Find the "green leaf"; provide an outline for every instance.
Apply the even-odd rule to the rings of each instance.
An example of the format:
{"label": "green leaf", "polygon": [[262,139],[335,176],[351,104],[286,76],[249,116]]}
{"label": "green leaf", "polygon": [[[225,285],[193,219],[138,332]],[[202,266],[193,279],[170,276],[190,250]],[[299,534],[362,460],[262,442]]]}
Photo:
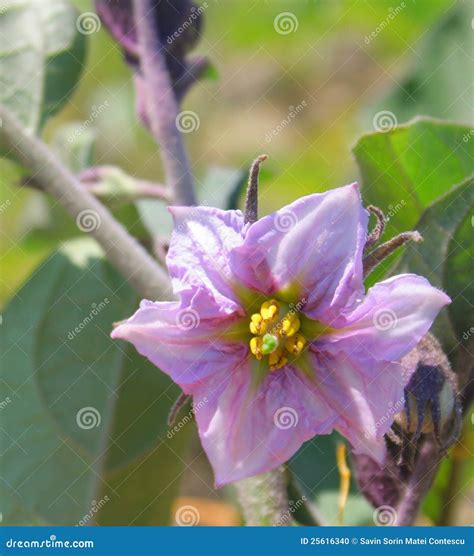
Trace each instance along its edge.
{"label": "green leaf", "polygon": [[468,121],[472,119],[472,60],[470,55],[472,47],[471,8],[468,3],[457,3],[424,38],[416,50],[415,62],[405,77],[398,80],[396,86],[374,106],[371,106],[371,120],[376,112],[389,110],[394,113],[400,124],[421,113],[435,117],[454,119],[460,121]]}
{"label": "green leaf", "polygon": [[[335,433],[330,435],[318,436],[305,443],[293,457],[288,464],[288,469],[303,495],[311,502],[315,504],[328,525],[338,525],[338,499],[340,480],[336,460],[336,450],[337,444],[344,441],[339,434]],[[364,525],[372,523],[371,518],[373,510],[363,496],[358,493],[355,483],[351,481],[350,493],[344,517],[344,525]]]}
{"label": "green leaf", "polygon": [[[472,274],[474,255],[473,226],[474,206],[474,177],[472,176],[429,207],[424,213],[416,227],[424,237],[423,243],[407,245],[405,252],[395,268],[394,273],[413,272],[427,277],[432,284],[445,290],[452,299],[452,303],[437,321],[434,330],[436,335],[444,340],[445,345],[452,347],[458,342],[469,339],[470,334],[465,337],[474,321],[474,285]],[[455,338],[451,333],[454,328]]]}
{"label": "green leaf", "polygon": [[[435,200],[471,174],[474,170],[474,149],[473,132],[469,127],[425,118],[418,118],[406,125],[398,127],[388,132],[375,132],[364,136],[358,141],[353,150],[360,171],[362,195],[365,205],[374,204],[383,210],[387,218],[385,238],[389,238],[401,232],[414,229],[424,210]],[[376,281],[388,270],[399,253],[388,259],[369,277],[371,282]]]}
{"label": "green leaf", "polygon": [[[210,206],[220,208],[226,210],[238,208],[239,198],[246,180],[247,175],[245,171],[222,167],[211,167],[198,185],[197,197],[199,205]],[[170,215],[167,210],[165,203],[158,201],[145,199],[139,200],[136,204],[144,224],[147,228],[152,236],[168,240],[172,231],[172,220]]]}
{"label": "green leaf", "polygon": [[0,72],[2,79],[0,102],[11,109],[29,131],[36,133],[42,126],[47,118],[57,112],[70,96],[76,85],[83,66],[85,55],[85,36],[76,29],[77,12],[68,0],[43,0],[39,2],[24,0],[0,0]]}
{"label": "green leaf", "polygon": [[111,324],[130,315],[137,308],[137,297],[128,285],[103,258],[101,250],[89,238],[68,242],[39,268],[6,308],[0,330],[2,399],[8,397],[12,400],[2,411],[1,445],[3,478],[3,489],[9,495],[1,500],[4,523],[36,521],[58,525],[73,525],[81,522],[114,525],[162,525],[168,523],[171,503],[176,494],[184,464],[183,455],[188,433],[185,428],[169,438],[166,422],[168,411],[179,391],[169,378],[137,354],[131,345],[110,339]]}

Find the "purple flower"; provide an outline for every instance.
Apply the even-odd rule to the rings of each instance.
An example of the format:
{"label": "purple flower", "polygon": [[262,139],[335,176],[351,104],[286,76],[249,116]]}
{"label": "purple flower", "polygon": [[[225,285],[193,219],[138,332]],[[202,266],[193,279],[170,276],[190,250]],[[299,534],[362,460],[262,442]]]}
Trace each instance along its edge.
{"label": "purple flower", "polygon": [[161,303],[143,300],[137,312],[114,330],[112,337],[125,339],[179,384],[185,393],[192,395],[202,444],[215,471],[216,486],[268,471],[289,459],[305,441],[319,434],[327,434],[336,429],[350,441],[356,453],[363,453],[380,462],[384,456],[384,443],[380,441],[391,425],[395,414],[403,408],[404,379],[398,360],[417,345],[442,307],[451,300],[424,278],[408,273],[382,281],[364,293],[362,255],[367,233],[368,213],[362,206],[356,183],[324,193],[307,196],[252,224],[245,224],[241,212],[204,207],[172,207],[175,226],[166,263],[180,301]]}

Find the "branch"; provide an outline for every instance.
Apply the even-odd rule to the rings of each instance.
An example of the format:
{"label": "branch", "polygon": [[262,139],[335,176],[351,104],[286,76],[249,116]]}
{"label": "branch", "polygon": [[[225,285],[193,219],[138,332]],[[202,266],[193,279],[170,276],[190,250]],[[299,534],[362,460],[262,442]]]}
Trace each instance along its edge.
{"label": "branch", "polygon": [[155,0],[134,0],[134,15],[137,34],[139,40],[141,73],[144,79],[146,108],[151,130],[160,148],[167,184],[173,191],[175,203],[181,205],[190,205],[197,204],[189,164],[183,142],[176,123],[179,113],[179,107],[171,83],[164,56],[164,48],[160,41],[153,15]]}
{"label": "branch", "polygon": [[4,139],[7,147],[33,174],[34,180],[39,183],[44,190],[52,195],[71,215],[82,230],[90,233],[101,244],[110,260],[135,289],[146,298],[159,299],[169,293],[170,282],[166,274],[135,239],[131,237],[122,225],[115,220],[107,209],[90,193],[83,187],[77,179],[58,159],[43,142],[29,134],[12,114],[4,107],[0,105],[0,119],[2,123],[0,134]]}

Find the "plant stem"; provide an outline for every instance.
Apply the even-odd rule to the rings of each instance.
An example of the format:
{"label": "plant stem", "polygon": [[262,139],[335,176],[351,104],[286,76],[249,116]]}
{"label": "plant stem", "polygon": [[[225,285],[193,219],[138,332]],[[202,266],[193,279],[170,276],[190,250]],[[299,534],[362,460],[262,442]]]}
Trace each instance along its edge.
{"label": "plant stem", "polygon": [[107,209],[90,193],[83,187],[77,179],[58,159],[42,141],[30,135],[12,114],[4,107],[0,105],[0,118],[2,122],[0,133],[7,147],[33,174],[33,179],[47,192],[54,196],[78,223],[88,220],[88,225],[84,224],[82,229],[87,231],[100,243],[109,259],[137,291],[146,298],[157,299],[169,297],[170,282],[166,274],[137,241],[131,237],[122,225],[115,220]]}
{"label": "plant stem", "polygon": [[396,525],[402,526],[413,525],[418,514],[420,506],[436,475],[439,466],[443,457],[434,438],[428,438],[422,447],[413,471],[406,485],[401,499],[396,508],[397,516],[397,520]]}
{"label": "plant stem", "polygon": [[267,526],[292,525],[292,519],[289,514],[286,487],[286,478],[283,466],[267,473],[245,479],[235,483],[246,526]]}
{"label": "plant stem", "polygon": [[160,146],[167,184],[173,192],[175,205],[192,205],[197,203],[196,199],[188,160],[182,139],[176,123],[179,113],[179,108],[167,68],[164,53],[164,48],[159,38],[156,20],[153,13],[155,0],[134,0],[134,13],[135,23],[140,49],[140,65],[145,84],[147,113],[153,135]]}

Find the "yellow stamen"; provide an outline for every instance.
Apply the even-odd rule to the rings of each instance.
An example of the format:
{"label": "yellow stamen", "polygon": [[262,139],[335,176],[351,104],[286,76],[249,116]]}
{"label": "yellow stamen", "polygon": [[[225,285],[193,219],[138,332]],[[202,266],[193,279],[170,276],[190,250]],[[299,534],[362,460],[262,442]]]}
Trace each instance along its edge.
{"label": "yellow stamen", "polygon": [[251,316],[251,321],[249,327],[252,334],[262,335],[266,332],[267,326],[261,314],[260,313],[256,313]]}
{"label": "yellow stamen", "polygon": [[288,315],[282,320],[281,325],[281,335],[283,336],[290,337],[297,333],[300,327],[300,321],[297,315]]}
{"label": "yellow stamen", "polygon": [[261,358],[262,360],[263,354],[261,350],[262,344],[262,338],[257,336],[250,339],[250,347],[251,351],[259,361]]}
{"label": "yellow stamen", "polygon": [[269,356],[269,360],[270,370],[276,370],[282,367],[288,363],[288,358],[284,353],[283,348],[279,348],[273,352]]}
{"label": "yellow stamen", "polygon": [[302,351],[306,343],[306,339],[302,335],[297,333],[289,338],[288,339],[285,344],[285,348],[293,355],[299,355]]}
{"label": "yellow stamen", "polygon": [[270,321],[275,318],[279,311],[279,303],[275,300],[270,300],[265,302],[261,305],[260,312],[261,315],[265,321]]}

